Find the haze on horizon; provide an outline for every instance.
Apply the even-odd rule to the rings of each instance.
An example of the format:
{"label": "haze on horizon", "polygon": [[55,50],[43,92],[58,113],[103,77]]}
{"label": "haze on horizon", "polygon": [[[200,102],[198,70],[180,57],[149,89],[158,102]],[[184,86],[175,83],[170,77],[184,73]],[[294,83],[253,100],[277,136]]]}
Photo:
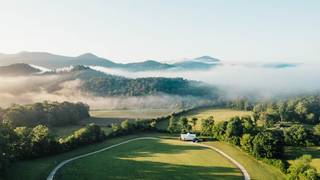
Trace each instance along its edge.
{"label": "haze on horizon", "polygon": [[0,6],[0,20],[1,24],[0,33],[0,53],[16,53],[22,51],[41,51],[70,56],[76,56],[88,52],[122,63],[153,59],[164,61],[209,55],[229,62],[250,61],[258,62],[265,61],[275,62],[279,61],[296,62],[315,61],[319,60],[320,34],[320,24],[316,22],[320,17],[320,2],[316,0],[304,1],[245,1],[241,0],[233,1],[204,0],[200,1],[192,0],[188,1],[170,0],[137,0],[133,1],[127,0],[108,0],[78,1],[74,0],[66,1],[59,0],[55,1],[46,0],[42,1],[30,0],[31,1],[3,0]]}

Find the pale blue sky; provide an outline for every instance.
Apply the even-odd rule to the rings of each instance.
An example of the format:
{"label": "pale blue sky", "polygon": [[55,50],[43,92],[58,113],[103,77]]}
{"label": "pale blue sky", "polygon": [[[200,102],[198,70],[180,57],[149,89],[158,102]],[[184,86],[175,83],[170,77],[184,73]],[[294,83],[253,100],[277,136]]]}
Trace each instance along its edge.
{"label": "pale blue sky", "polygon": [[320,0],[264,0],[228,0],[103,0],[0,0],[0,53],[15,53],[21,51],[45,51],[58,54],[74,56],[87,52],[91,52],[97,55],[120,62],[134,61],[148,59],[169,60],[208,55],[228,61],[320,61]]}

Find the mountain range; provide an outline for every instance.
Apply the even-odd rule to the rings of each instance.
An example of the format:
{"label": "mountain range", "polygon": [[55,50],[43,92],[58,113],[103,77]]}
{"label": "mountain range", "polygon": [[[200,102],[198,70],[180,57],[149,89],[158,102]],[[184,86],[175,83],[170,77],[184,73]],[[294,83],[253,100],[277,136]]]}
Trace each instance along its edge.
{"label": "mountain range", "polygon": [[100,66],[110,68],[115,68],[122,69],[130,71],[145,71],[168,70],[195,70],[208,69],[221,64],[221,60],[207,56],[203,56],[192,59],[188,59],[183,61],[172,63],[165,63],[154,60],[148,60],[140,62],[123,64],[114,62],[108,59],[102,58],[90,53],[83,54],[79,56],[74,57],[57,55],[44,52],[22,52],[15,54],[0,54],[0,66],[2,66],[19,63],[24,63],[39,66],[53,70],[53,69],[64,68],[64,67],[81,65],[90,66]]}

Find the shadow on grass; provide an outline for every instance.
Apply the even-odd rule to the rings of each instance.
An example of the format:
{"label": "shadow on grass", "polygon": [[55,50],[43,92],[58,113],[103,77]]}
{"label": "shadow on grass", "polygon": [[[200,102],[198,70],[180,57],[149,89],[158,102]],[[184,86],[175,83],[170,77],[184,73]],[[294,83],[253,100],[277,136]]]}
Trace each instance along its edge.
{"label": "shadow on grass", "polygon": [[312,158],[320,158],[320,147],[286,147],[285,152],[285,158],[289,160],[293,160],[298,158],[302,156],[303,155],[307,154],[312,156]]}
{"label": "shadow on grass", "polygon": [[[239,170],[240,169],[229,167],[187,165],[161,162],[139,160],[132,160],[129,158],[139,158],[148,157],[152,158],[156,153],[165,154],[176,154],[183,153],[190,150],[202,150],[207,148],[198,146],[184,145],[175,145],[161,142],[160,140],[145,140],[143,141],[138,141],[133,144],[126,144],[118,148],[98,154],[70,163],[58,172],[55,179],[132,179],[145,179],[149,180],[160,179],[164,179],[168,180],[175,179],[237,179],[244,179]],[[186,163],[188,157],[186,154]]]}

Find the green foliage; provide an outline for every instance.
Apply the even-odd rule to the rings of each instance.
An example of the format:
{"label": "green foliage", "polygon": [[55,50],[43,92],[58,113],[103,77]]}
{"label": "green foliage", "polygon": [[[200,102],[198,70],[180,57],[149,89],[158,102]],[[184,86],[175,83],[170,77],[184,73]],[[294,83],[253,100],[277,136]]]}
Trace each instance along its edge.
{"label": "green foliage", "polygon": [[241,148],[247,152],[250,153],[252,152],[253,146],[252,142],[254,138],[254,136],[252,136],[249,134],[244,134],[241,139],[240,142]]}
{"label": "green foliage", "polygon": [[275,104],[273,103],[260,103],[255,105],[253,109],[254,113],[254,118],[255,120],[259,119],[265,122],[266,127],[272,127],[276,122],[281,121],[297,122],[309,124],[318,124],[320,121],[320,95],[317,96],[309,96],[301,97],[293,99],[293,98],[285,101],[281,100]]}
{"label": "green foliage", "polygon": [[226,132],[226,138],[229,138],[234,136],[239,137],[241,137],[243,133],[243,128],[241,119],[237,116],[232,118],[231,118],[227,125]]}
{"label": "green foliage", "polygon": [[11,128],[0,124],[0,176],[4,174],[10,162],[14,157],[16,152],[15,149],[15,145],[17,141],[17,138],[14,132]]}
{"label": "green foliage", "polygon": [[285,138],[285,142],[287,145],[296,146],[306,146],[307,142],[309,138],[310,134],[306,128],[302,125],[293,125],[285,130],[284,133]]}
{"label": "green foliage", "polygon": [[59,139],[59,143],[63,145],[65,151],[66,150],[70,150],[82,145],[96,143],[94,142],[99,142],[105,139],[106,137],[103,131],[100,127],[94,124],[89,124],[89,125],[76,131],[71,135],[65,138],[63,138]]}
{"label": "green foliage", "polygon": [[82,87],[85,91],[89,91],[101,96],[141,96],[146,95],[163,93],[183,96],[186,95],[199,96],[203,97],[206,96],[212,97],[213,94],[212,87],[205,86],[198,82],[190,81],[180,78],[164,78],[158,77],[142,78],[130,79],[122,77],[109,75],[111,76],[95,77],[84,81],[83,87]]}
{"label": "green foliage", "polygon": [[320,124],[319,124],[315,126],[314,129],[314,134],[318,136],[320,136]]}
{"label": "green foliage", "polygon": [[203,120],[202,119],[201,129],[201,133],[202,135],[206,135],[207,136],[212,134],[214,125],[215,122],[213,117],[211,116],[207,118]]}
{"label": "green foliage", "polygon": [[181,133],[186,133],[191,131],[192,127],[189,123],[188,119],[185,117],[181,117],[179,120],[179,124],[181,128]]}
{"label": "green foliage", "polygon": [[303,156],[294,161],[292,165],[290,166],[288,170],[289,174],[289,180],[317,180],[317,172],[315,168],[310,165],[312,159],[310,155],[303,155]]}
{"label": "green foliage", "polygon": [[286,174],[287,172],[288,166],[289,166],[288,162],[280,159],[273,159],[265,158],[263,159],[262,160],[262,161],[273,166],[277,168],[282,172]]}
{"label": "green foliage", "polygon": [[181,129],[178,124],[176,119],[172,116],[169,120],[169,125],[167,130],[171,133],[178,133],[182,130]]}
{"label": "green foliage", "polygon": [[279,158],[283,155],[284,149],[283,140],[279,136],[272,132],[266,132],[261,132],[256,135],[252,142],[253,146],[252,150],[252,154],[256,157],[261,158]]}
{"label": "green foliage", "polygon": [[54,102],[50,103],[46,101],[42,103],[38,103],[27,105],[14,105],[5,110],[3,117],[3,122],[11,125],[15,127],[19,127],[24,126],[29,127],[33,127],[40,124],[48,126],[60,126],[68,124],[74,124],[85,118],[89,117],[89,106],[82,103],[78,103],[62,102],[63,103]]}
{"label": "green foliage", "polygon": [[220,140],[224,140],[227,126],[228,122],[224,121],[220,122],[219,122],[215,125],[214,126],[212,132],[213,137],[216,139]]}

